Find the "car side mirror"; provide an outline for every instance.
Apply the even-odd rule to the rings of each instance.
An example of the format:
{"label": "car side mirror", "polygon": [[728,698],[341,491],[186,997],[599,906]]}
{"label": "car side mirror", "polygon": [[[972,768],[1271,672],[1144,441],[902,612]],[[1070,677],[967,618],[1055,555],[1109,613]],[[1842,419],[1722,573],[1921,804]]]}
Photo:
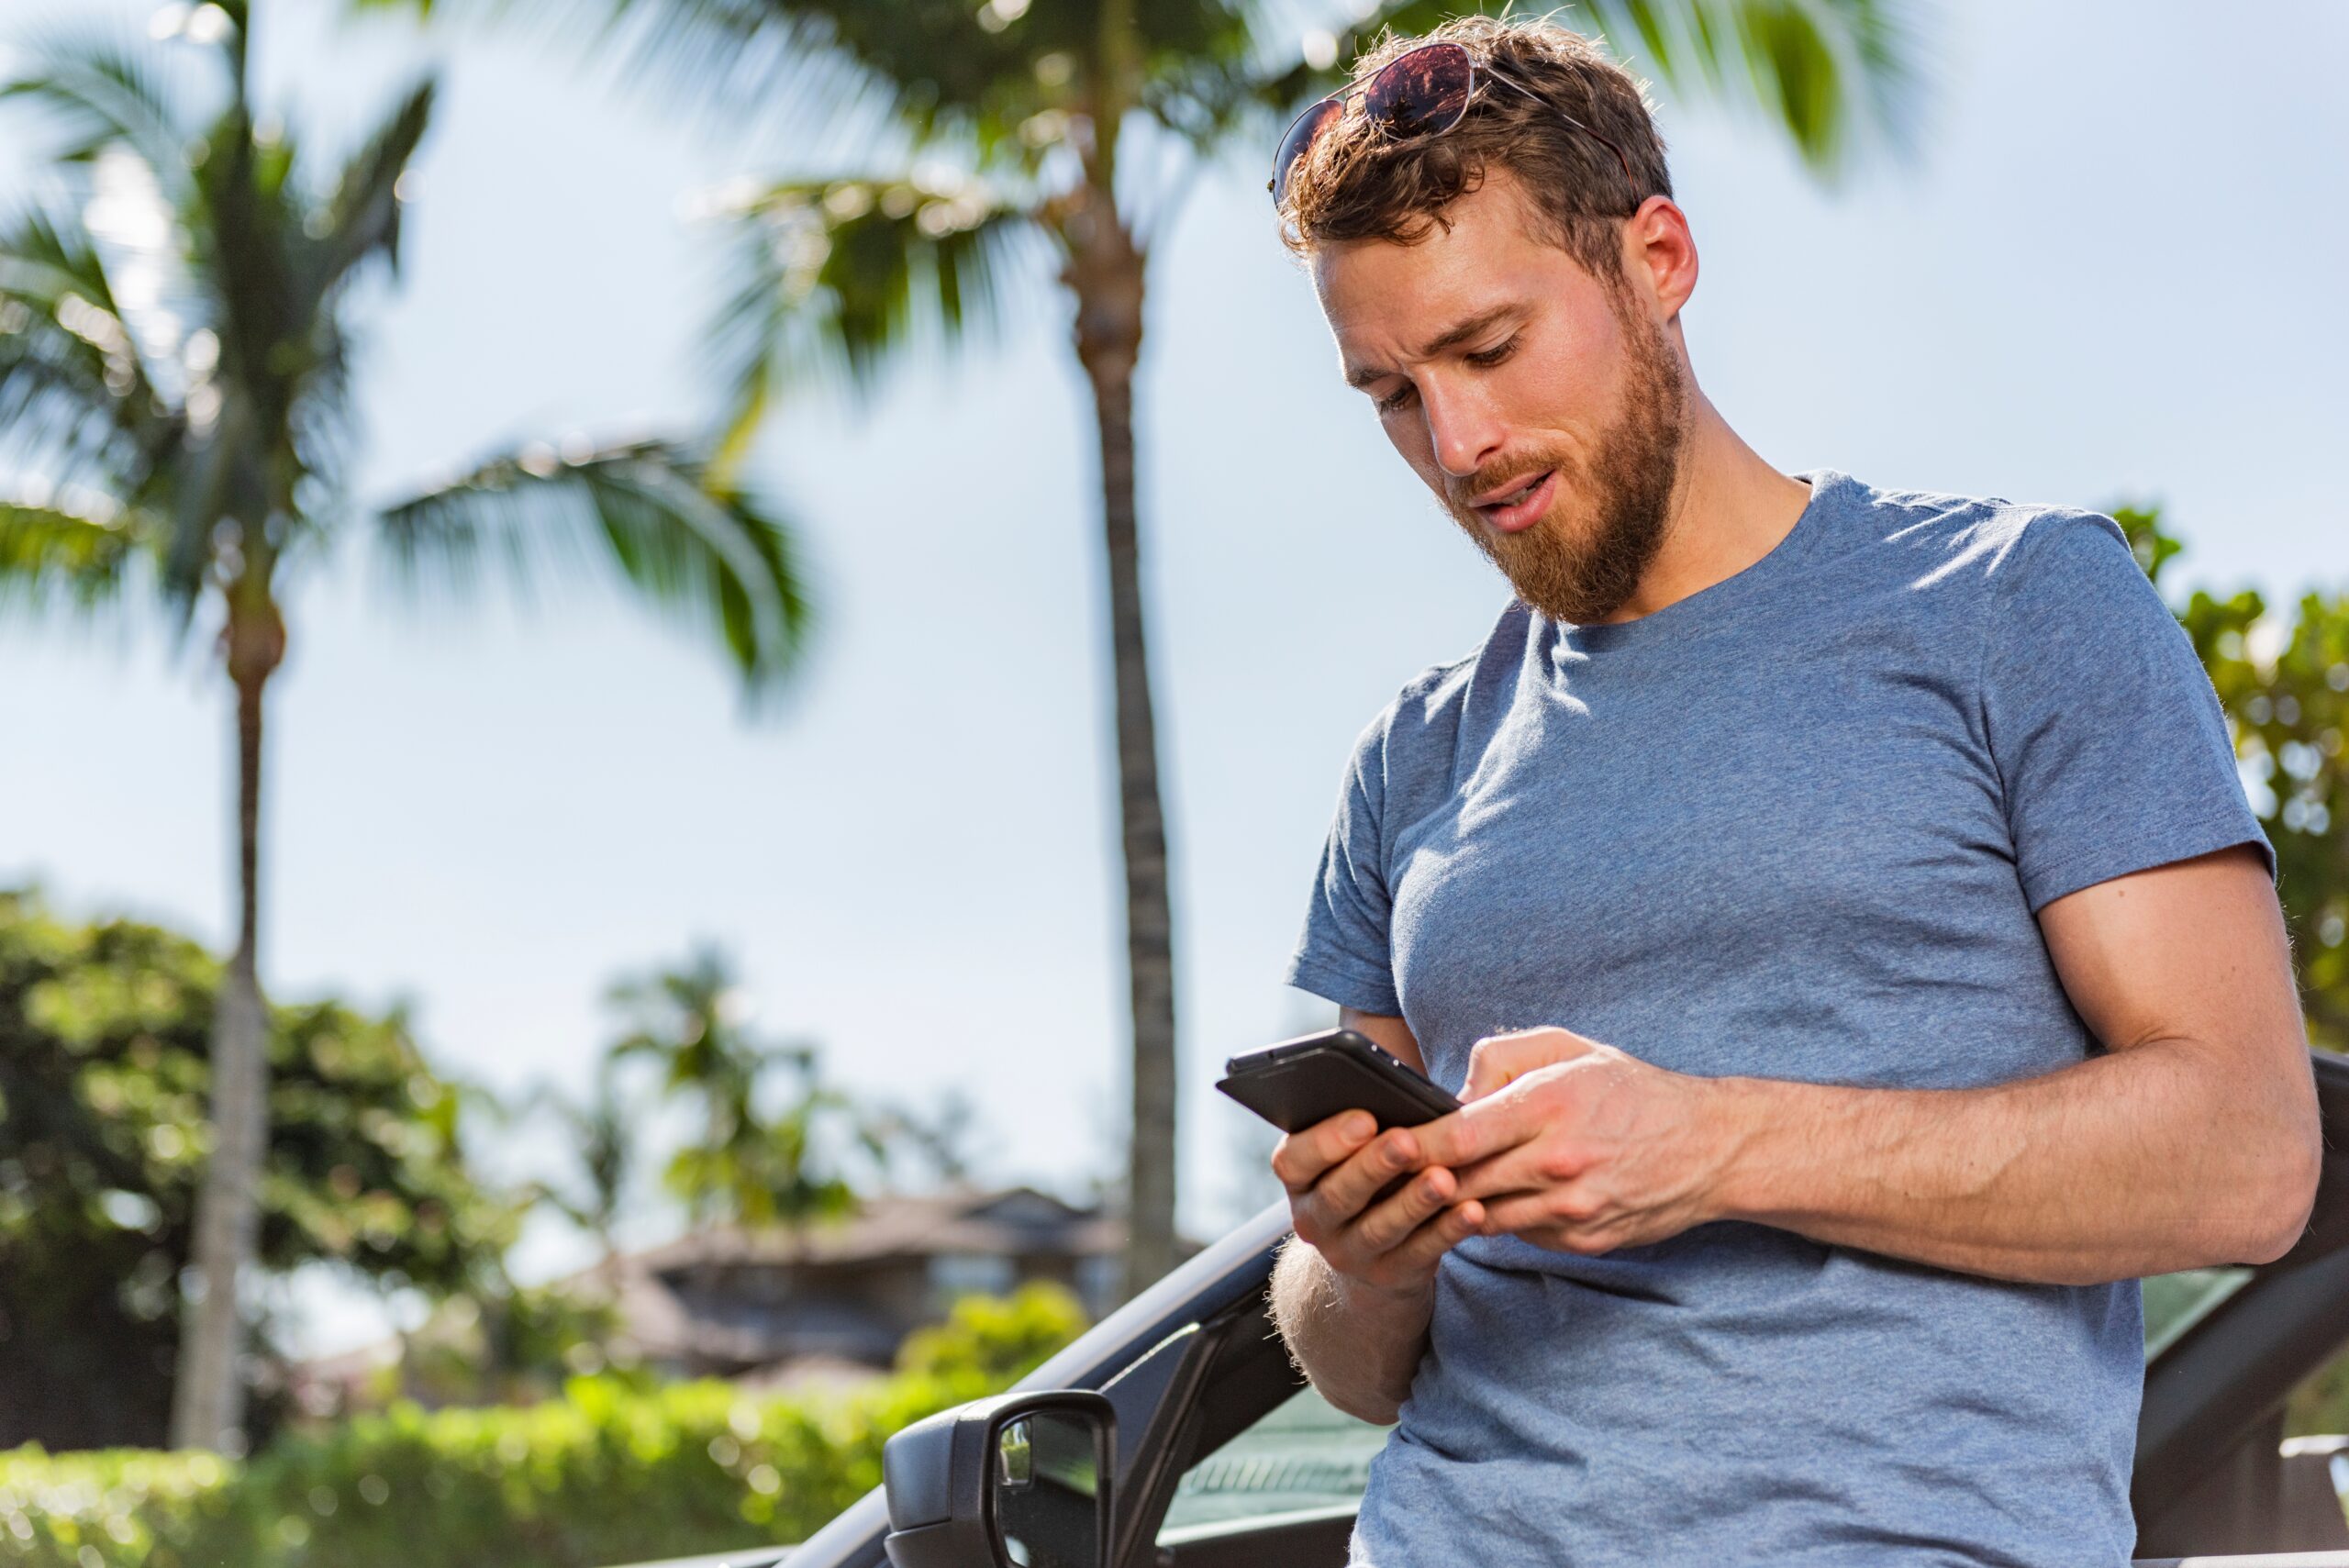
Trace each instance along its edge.
{"label": "car side mirror", "polygon": [[1116,1421],[1109,1400],[1097,1392],[1062,1390],[1007,1394],[951,1409],[899,1430],[884,1446],[884,1485],[890,1526],[884,1546],[896,1568],[1108,1568],[1111,1533]]}

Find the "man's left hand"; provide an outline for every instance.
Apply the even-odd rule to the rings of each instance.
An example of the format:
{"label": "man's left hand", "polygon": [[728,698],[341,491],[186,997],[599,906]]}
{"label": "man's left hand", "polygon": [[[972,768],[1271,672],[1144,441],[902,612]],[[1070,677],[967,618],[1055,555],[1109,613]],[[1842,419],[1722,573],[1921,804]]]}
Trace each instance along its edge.
{"label": "man's left hand", "polygon": [[1589,1255],[1664,1240],[1715,1217],[1713,1195],[1738,1141],[1722,1082],[1669,1072],[1562,1028],[1542,1028],[1487,1037],[1475,1046],[1462,1109],[1416,1129],[1424,1165],[1448,1167],[1458,1179],[1453,1201],[1484,1200],[1484,1234],[1509,1233],[1553,1250]]}

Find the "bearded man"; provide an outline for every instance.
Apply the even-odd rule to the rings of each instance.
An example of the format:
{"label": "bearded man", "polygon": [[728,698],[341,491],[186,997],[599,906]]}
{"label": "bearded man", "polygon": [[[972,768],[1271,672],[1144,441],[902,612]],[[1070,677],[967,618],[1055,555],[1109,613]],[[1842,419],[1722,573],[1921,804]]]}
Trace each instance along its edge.
{"label": "bearded man", "polygon": [[1682,321],[1698,260],[1641,84],[1576,36],[1546,23],[1474,20],[1382,46],[1286,139],[1275,176],[1284,235],[1308,264],[1348,383],[1367,395],[1392,445],[1516,592],[1478,649],[1413,678],[1357,742],[1289,978],[1467,1102],[1437,1122],[1379,1133],[1356,1111],[1285,1139],[1274,1157],[1297,1229],[1274,1276],[1274,1311],[1299,1365],[1340,1409],[1397,1426],[1372,1468],[1351,1555],[1377,1568],[1464,1564],[2120,1567],[2134,1544],[2128,1486],[2143,1368],[2139,1275],[2279,1257],[2305,1227],[2321,1154],[2313,1086],[2266,844],[2246,803],[2215,693],[2111,518],[2075,509],[1881,488],[1828,468],[1783,474],[1742,441],[1697,385]]}

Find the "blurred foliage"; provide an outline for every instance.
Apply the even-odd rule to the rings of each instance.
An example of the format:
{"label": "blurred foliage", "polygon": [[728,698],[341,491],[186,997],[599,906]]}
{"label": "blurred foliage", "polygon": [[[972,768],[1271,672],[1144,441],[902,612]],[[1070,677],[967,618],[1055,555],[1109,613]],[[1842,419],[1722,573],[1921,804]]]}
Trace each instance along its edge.
{"label": "blurred foliage", "polygon": [[[2285,1436],[2323,1435],[2349,1433],[2349,1353],[2334,1359],[2294,1391],[2287,1404]],[[2344,1494],[2344,1505],[2349,1507],[2349,1494]]]}
{"label": "blurred foliage", "polygon": [[[2293,950],[2312,1043],[2328,1051],[2349,1051],[2349,593],[2306,592],[2290,612],[2273,617],[2262,595],[2247,588],[2224,598],[2197,588],[2179,615],[2229,716],[2254,806],[2277,857],[2279,894]],[[2159,509],[2120,508],[2111,513],[2127,532],[2139,561],[2156,584],[2183,546],[2161,531]]]}
{"label": "blurred foliage", "polygon": [[400,1337],[397,1358],[341,1389],[306,1389],[300,1414],[309,1418],[347,1416],[361,1410],[380,1410],[403,1398],[430,1408],[498,1404],[525,1405],[554,1398],[574,1376],[604,1374],[642,1389],[651,1382],[620,1329],[618,1315],[607,1296],[565,1284],[519,1287],[503,1280],[491,1289],[455,1294],[441,1301],[419,1328]]}
{"label": "blurred foliage", "polygon": [[[607,998],[633,1025],[608,1051],[612,1062],[647,1057],[661,1068],[662,1093],[694,1101],[701,1116],[702,1134],[675,1151],[665,1171],[666,1185],[686,1207],[689,1224],[696,1228],[714,1220],[792,1225],[844,1215],[854,1208],[855,1192],[841,1161],[848,1147],[862,1148],[877,1164],[885,1154],[846,1094],[821,1083],[818,1051],[809,1045],[763,1041],[745,1026],[734,967],[724,952],[706,946],[682,965],[617,984]],[[784,1084],[779,1106],[773,1084]]]}
{"label": "blurred foliage", "polygon": [[12,44],[0,99],[11,111],[7,134],[38,160],[42,177],[12,193],[0,216],[0,450],[14,487],[0,494],[0,611],[44,606],[101,611],[148,591],[160,597],[164,623],[184,632],[209,595],[235,631],[251,630],[259,681],[275,668],[285,634],[279,568],[326,556],[346,536],[367,534],[396,568],[384,581],[403,590],[463,595],[497,578],[526,591],[568,577],[615,581],[644,606],[718,643],[751,695],[772,691],[796,667],[811,622],[806,586],[789,528],[755,497],[707,473],[707,441],[538,439],[485,456],[374,515],[354,505],[350,473],[359,454],[357,283],[400,274],[413,162],[430,128],[439,89],[426,75],[364,127],[343,159],[252,100],[248,2],[160,7],[142,44],[71,24]]}
{"label": "blurred foliage", "polygon": [[287,1432],[255,1460],[241,1464],[211,1456],[118,1452],[52,1456],[32,1448],[0,1455],[0,1568],[410,1568],[420,1563],[497,1564],[497,1568],[575,1568],[800,1540],[879,1482],[882,1443],[904,1424],[1000,1388],[1075,1335],[1084,1319],[1067,1293],[1032,1286],[1006,1301],[967,1301],[887,1380],[851,1393],[755,1399],[717,1382],[642,1390],[607,1377],[573,1379],[561,1399],[522,1408],[427,1411],[409,1402],[317,1431]]}
{"label": "blurred foliage", "polygon": [[764,1040],[748,1026],[735,965],[724,951],[704,946],[680,965],[618,981],[607,995],[628,1031],[608,1047],[595,1099],[584,1105],[551,1102],[579,1139],[583,1195],[562,1207],[608,1244],[609,1228],[632,1157],[625,1093],[613,1075],[635,1060],[656,1065],[662,1096],[686,1101],[698,1114],[699,1132],[674,1152],[663,1171],[664,1185],[685,1206],[689,1227],[717,1223],[794,1227],[852,1213],[860,1187],[879,1184],[909,1158],[942,1181],[968,1174],[967,1143],[974,1114],[967,1098],[949,1094],[932,1113],[863,1099],[824,1080],[820,1051],[810,1043]]}
{"label": "blurred foliage", "polygon": [[557,1121],[562,1145],[573,1166],[569,1184],[543,1188],[542,1199],[596,1240],[607,1262],[617,1251],[615,1231],[637,1163],[636,1121],[641,1108],[629,1097],[618,1080],[615,1058],[608,1055],[597,1067],[588,1096],[575,1099],[551,1084],[540,1086],[524,1109],[550,1111]]}
{"label": "blurred foliage", "polygon": [[[189,939],[133,920],[72,924],[49,915],[34,894],[0,894],[0,1440],[79,1447],[161,1441],[168,1409],[197,1177],[207,1149],[208,1045],[221,964]],[[514,1230],[515,1215],[474,1184],[458,1146],[459,1089],[429,1071],[398,1011],[373,1018],[329,1000],[272,1009],[270,1139],[262,1182],[261,1265],[276,1275],[310,1262],[336,1262],[388,1288],[484,1289]]]}
{"label": "blurred foliage", "polygon": [[1073,1339],[1085,1327],[1082,1307],[1073,1293],[1057,1284],[1036,1281],[1004,1297],[972,1296],[958,1299],[944,1323],[913,1331],[899,1348],[896,1366],[902,1374],[969,1384],[984,1392],[1018,1382]]}
{"label": "blurred foliage", "polygon": [[243,1478],[239,1465],[209,1452],[162,1452],[122,1449],[50,1454],[36,1446],[0,1453],[0,1564],[65,1568],[175,1568],[202,1562],[186,1554],[198,1534],[219,1530],[235,1503],[235,1485]]}

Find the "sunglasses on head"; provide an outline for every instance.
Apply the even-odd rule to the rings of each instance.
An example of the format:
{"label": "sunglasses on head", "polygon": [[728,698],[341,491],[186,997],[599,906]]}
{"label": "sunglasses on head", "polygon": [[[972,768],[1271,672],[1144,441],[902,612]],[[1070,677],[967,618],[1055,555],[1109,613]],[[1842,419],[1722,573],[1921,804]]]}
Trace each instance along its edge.
{"label": "sunglasses on head", "polygon": [[1364,116],[1386,137],[1398,141],[1440,135],[1455,127],[1465,115],[1480,73],[1554,110],[1570,126],[1607,146],[1619,160],[1631,188],[1638,189],[1621,148],[1487,64],[1480,67],[1464,44],[1443,41],[1416,48],[1396,58],[1363,83],[1353,83],[1308,106],[1292,122],[1276,152],[1275,172],[1268,185],[1277,206],[1284,201],[1290,173],[1323,132],[1343,117],[1349,105],[1359,94]]}

